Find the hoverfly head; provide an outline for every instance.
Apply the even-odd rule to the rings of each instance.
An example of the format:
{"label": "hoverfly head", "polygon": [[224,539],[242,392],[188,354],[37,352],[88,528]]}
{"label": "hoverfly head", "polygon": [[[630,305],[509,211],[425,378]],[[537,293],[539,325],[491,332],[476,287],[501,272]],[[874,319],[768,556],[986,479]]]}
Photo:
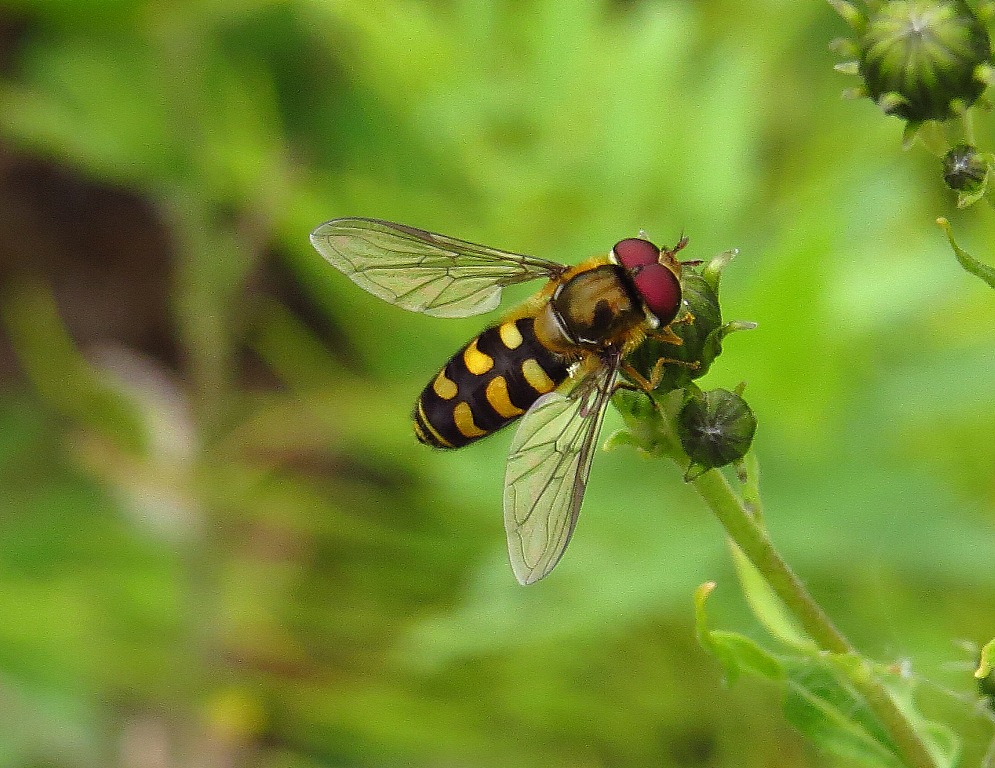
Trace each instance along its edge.
{"label": "hoverfly head", "polygon": [[648,240],[641,238],[629,238],[616,243],[611,253],[612,260],[624,268],[642,300],[646,310],[663,327],[674,320],[682,306],[682,296],[680,280],[680,264],[673,255],[687,243],[684,237],[674,249],[660,249]]}

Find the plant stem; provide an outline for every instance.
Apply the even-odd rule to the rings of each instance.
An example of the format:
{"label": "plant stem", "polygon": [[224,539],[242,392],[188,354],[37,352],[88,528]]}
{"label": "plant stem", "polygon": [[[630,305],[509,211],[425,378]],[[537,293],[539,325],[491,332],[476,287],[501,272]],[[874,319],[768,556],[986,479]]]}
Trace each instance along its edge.
{"label": "plant stem", "polygon": [[835,626],[773,546],[766,531],[752,515],[720,472],[711,470],[698,477],[693,484],[733,540],[750,560],[820,648],[833,654],[846,655],[861,661],[857,666],[837,665],[864,697],[889,734],[903,760],[913,768],[936,768],[936,764],[917,732],[874,672],[870,664],[864,661],[852,644]]}
{"label": "plant stem", "polygon": [[797,577],[776,551],[763,528],[757,525],[721,473],[712,470],[698,477],[693,484],[718,518],[728,534],[763,575],[772,588],[791,610],[807,633],[822,648],[836,654],[856,653],[854,649],[810,595]]}

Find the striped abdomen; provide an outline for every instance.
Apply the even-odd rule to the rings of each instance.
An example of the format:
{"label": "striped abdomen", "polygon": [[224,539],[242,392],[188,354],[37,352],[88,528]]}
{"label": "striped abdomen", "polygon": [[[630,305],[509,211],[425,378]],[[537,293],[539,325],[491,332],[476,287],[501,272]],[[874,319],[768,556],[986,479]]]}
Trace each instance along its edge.
{"label": "striped abdomen", "polygon": [[525,317],[488,328],[456,354],[422,393],[415,407],[414,426],[416,435],[421,442],[443,448],[462,447],[501,428],[520,416],[540,397],[558,387],[568,377],[568,363],[541,345],[535,337],[532,318]]}

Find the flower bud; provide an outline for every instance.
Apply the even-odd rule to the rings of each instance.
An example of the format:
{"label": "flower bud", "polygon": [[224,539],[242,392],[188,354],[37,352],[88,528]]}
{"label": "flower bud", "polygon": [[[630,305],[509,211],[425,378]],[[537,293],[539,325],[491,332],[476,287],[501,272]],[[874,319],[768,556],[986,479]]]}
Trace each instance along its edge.
{"label": "flower bud", "polygon": [[741,459],[749,451],[756,429],[756,418],[745,400],[738,394],[722,389],[702,392],[694,387],[677,416],[677,430],[682,446],[692,462],[685,477],[689,479],[710,469],[720,467]]}
{"label": "flower bud", "polygon": [[985,89],[985,82],[979,75],[979,67],[992,64],[991,44],[987,30],[964,0],[890,0],[872,12],[861,27],[858,43],[860,51],[858,69],[868,93],[886,112],[915,123],[930,120],[946,120],[972,105]]}
{"label": "flower bud", "polygon": [[950,149],[943,158],[944,180],[950,189],[960,192],[974,193],[982,187],[988,172],[988,164],[982,154],[978,152],[974,146],[966,144],[959,144]]}
{"label": "flower bud", "polygon": [[967,144],[959,144],[947,151],[943,159],[944,180],[948,187],[958,193],[957,206],[962,209],[976,202],[986,194],[989,171],[993,158],[991,154],[978,152],[974,146]]}

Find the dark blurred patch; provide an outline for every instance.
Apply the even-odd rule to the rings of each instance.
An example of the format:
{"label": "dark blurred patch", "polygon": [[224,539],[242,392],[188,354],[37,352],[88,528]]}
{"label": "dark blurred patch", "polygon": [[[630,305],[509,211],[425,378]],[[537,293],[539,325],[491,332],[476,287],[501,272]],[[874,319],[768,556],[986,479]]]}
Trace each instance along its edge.
{"label": "dark blurred patch", "polygon": [[7,76],[13,72],[17,51],[22,41],[26,38],[30,28],[30,24],[26,18],[17,15],[8,10],[0,10],[0,76]]}
{"label": "dark blurred patch", "polygon": [[[39,280],[51,287],[71,336],[83,347],[99,342],[116,341],[152,356],[175,368],[178,355],[168,319],[169,251],[167,232],[157,218],[152,204],[132,192],[95,183],[47,161],[16,154],[0,144],[0,284],[8,286],[25,279]],[[0,382],[16,375],[17,365],[8,340],[0,335]]]}
{"label": "dark blurred patch", "polygon": [[623,16],[631,14],[638,10],[639,6],[643,4],[641,0],[611,0],[606,7],[607,14],[610,16]]}
{"label": "dark blurred patch", "polygon": [[[328,450],[316,450],[311,446],[277,448],[269,447],[249,449],[243,455],[258,465],[269,467],[275,471],[284,470],[318,483],[329,478],[347,477],[353,482],[375,489],[384,494],[400,496],[398,506],[374,509],[378,515],[391,520],[395,518],[394,511],[412,506],[411,499],[403,498],[416,484],[417,478],[407,465],[384,456],[365,456],[353,446],[349,446],[349,452],[335,452]],[[400,521],[412,523],[412,515],[406,512],[396,518]],[[416,445],[412,438],[412,449]]]}
{"label": "dark blurred patch", "polygon": [[[167,230],[152,202],[128,190],[98,183],[48,161],[18,154],[0,143],[0,286],[11,286],[27,279],[39,280],[53,290],[61,316],[74,340],[83,349],[96,344],[117,343],[149,356],[173,370],[181,369],[181,356],[171,317],[172,251]],[[359,369],[358,356],[346,338],[302,291],[280,255],[268,252],[246,287],[246,300],[263,295],[276,298],[335,353],[351,371]],[[280,383],[250,351],[244,348],[237,362],[240,381],[253,388],[276,389]],[[7,338],[0,329],[0,382],[19,377],[16,357]]]}
{"label": "dark blurred patch", "polygon": [[268,252],[260,268],[253,277],[250,289],[275,298],[308,329],[315,334],[342,365],[355,375],[364,373],[361,356],[344,329],[332,322],[329,318],[311,298],[309,293],[302,290],[297,277],[287,265],[290,260],[275,252]]}
{"label": "dark blurred patch", "polygon": [[688,767],[693,766],[703,766],[713,764],[716,751],[716,741],[715,734],[702,728],[692,728],[678,735],[669,745],[669,750],[675,765]]}

